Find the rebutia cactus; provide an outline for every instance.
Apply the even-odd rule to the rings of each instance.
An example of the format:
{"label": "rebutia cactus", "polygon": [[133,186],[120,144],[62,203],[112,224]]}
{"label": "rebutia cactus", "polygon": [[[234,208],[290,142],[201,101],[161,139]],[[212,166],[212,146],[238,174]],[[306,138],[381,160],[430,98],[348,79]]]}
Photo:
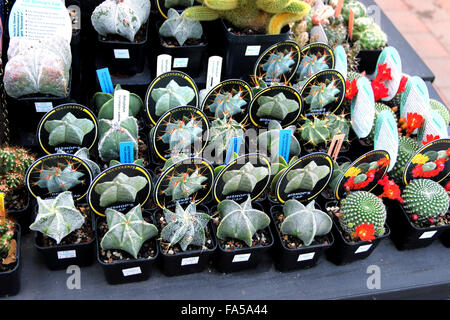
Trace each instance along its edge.
{"label": "rebutia cactus", "polygon": [[107,207],[111,205],[116,203],[133,202],[136,200],[137,193],[145,187],[149,183],[146,179],[140,176],[130,177],[121,172],[111,181],[102,183],[97,185],[94,189],[95,192],[100,195],[100,207]]}
{"label": "rebutia cactus", "polygon": [[290,113],[297,111],[299,108],[299,103],[294,100],[288,99],[287,100],[286,96],[281,92],[276,95],[272,97],[268,96],[262,96],[257,99],[257,103],[259,104],[259,108],[256,115],[259,117],[271,117],[280,121],[284,120],[286,116]]}
{"label": "rebutia cactus", "polygon": [[[278,159],[280,130],[282,130],[282,126],[276,120],[271,120],[269,123],[268,130],[261,133],[257,138],[258,150],[263,153],[270,155],[272,159]],[[300,154],[301,150],[300,144],[294,134],[297,126],[293,125],[286,128],[286,130],[290,130],[292,132],[290,145],[289,156],[297,156]]]}
{"label": "rebutia cactus", "polygon": [[76,118],[73,114],[69,112],[60,120],[55,120],[47,121],[44,126],[45,130],[49,133],[49,145],[54,146],[67,143],[67,144],[82,145],[83,140],[85,135],[89,133],[94,128],[94,124],[91,120],[87,119],[80,119]]}
{"label": "rebutia cactus", "polygon": [[208,146],[212,147],[216,150],[216,154],[220,154],[228,149],[230,143],[233,138],[243,136],[244,134],[244,129],[243,125],[242,125],[231,118],[230,117],[227,121],[218,119],[213,121],[210,128],[210,141]]}
{"label": "rebutia cactus", "polygon": [[308,79],[313,75],[318,72],[329,69],[329,67],[326,60],[328,56],[324,55],[321,56],[317,55],[306,55],[302,60],[297,71],[300,81]]}
{"label": "rebutia cactus", "polygon": [[288,183],[285,189],[285,193],[290,193],[294,191],[302,189],[312,191],[315,187],[318,182],[329,174],[330,169],[327,165],[319,166],[313,161],[312,161],[303,168],[293,170],[288,173],[287,176]]}
{"label": "rebutia cactus", "polygon": [[225,183],[222,193],[224,195],[228,195],[236,192],[240,192],[251,193],[254,189],[257,183],[265,178],[269,173],[267,168],[261,167],[254,167],[252,163],[248,162],[238,170],[232,170],[228,171],[223,174],[223,180]]}
{"label": "rebutia cactus", "polygon": [[314,147],[322,144],[326,144],[328,141],[330,136],[330,132],[325,122],[317,118],[312,119],[314,120],[306,119],[304,124],[300,128],[299,130],[301,134],[301,140],[312,145]]}
{"label": "rebutia cactus", "polygon": [[409,161],[416,153],[420,149],[421,145],[415,140],[409,137],[399,136],[399,140],[398,153],[397,160],[393,168],[390,172],[390,177],[394,179],[394,182],[401,183],[403,179],[403,174],[406,166]]}
{"label": "rebutia cactus", "polygon": [[250,28],[256,31],[263,32],[269,34],[279,34],[282,28],[289,23],[302,20],[309,12],[311,8],[306,2],[298,0],[292,0],[288,1],[282,0],[199,0],[204,6],[196,6],[186,9],[185,14],[192,19],[203,21],[212,20],[222,18],[228,21],[236,27],[241,29]]}
{"label": "rebutia cactus", "polygon": [[11,244],[11,240],[12,240],[14,236],[15,226],[14,222],[4,217],[0,217],[0,256],[7,254],[10,248]]}
{"label": "rebutia cactus", "polygon": [[105,0],[98,6],[94,10],[91,17],[91,21],[94,28],[100,35],[105,36],[110,34],[122,36],[131,42],[133,42],[136,34],[143,24],[147,22],[150,12],[150,0]]}
{"label": "rebutia cactus", "polygon": [[186,148],[198,141],[201,141],[202,137],[202,128],[199,124],[199,122],[195,120],[195,118],[188,119],[187,117],[182,120],[178,120],[166,124],[166,129],[164,134],[160,138],[164,143],[169,144],[172,153],[177,153],[182,152]]}
{"label": "rebutia cactus", "polygon": [[310,110],[316,110],[321,109],[333,102],[338,100],[337,96],[340,92],[336,85],[336,80],[332,80],[328,85],[325,83],[321,83],[313,85],[310,91],[308,96],[305,98],[305,102],[310,105]]}
{"label": "rebutia cactus", "polygon": [[265,212],[258,210],[252,208],[250,195],[245,202],[241,205],[232,200],[225,200],[219,203],[217,207],[221,220],[221,221],[217,229],[217,237],[222,240],[229,238],[241,240],[250,247],[252,246],[252,237],[257,231],[266,228],[270,223],[270,219]]}
{"label": "rebutia cactus", "polygon": [[158,233],[156,226],[147,222],[143,219],[140,205],[137,205],[125,214],[109,208],[105,210],[108,228],[108,232],[106,233],[101,241],[100,245],[103,250],[114,249],[119,249],[127,252],[137,259],[138,258],[138,254],[144,242],[156,236]]}
{"label": "rebutia cactus", "polygon": [[225,120],[237,114],[243,113],[242,107],[246,105],[247,103],[241,95],[244,92],[240,91],[238,93],[235,89],[231,92],[221,92],[217,93],[215,97],[214,102],[206,107],[215,114],[215,118],[218,119]]}
{"label": "rebutia cactus", "polygon": [[186,198],[190,196],[200,190],[204,189],[206,187],[202,184],[208,179],[201,173],[199,167],[194,170],[190,169],[183,173],[174,173],[169,179],[169,183],[166,189],[161,192],[167,196],[171,196],[173,201]]}
{"label": "rebutia cactus", "polygon": [[270,54],[270,55],[267,61],[262,65],[262,69],[265,73],[265,79],[273,80],[277,79],[284,74],[291,70],[291,66],[295,63],[294,59],[292,57],[292,52],[274,52]]}
{"label": "rebutia cactus", "polygon": [[212,216],[205,213],[197,212],[195,203],[191,203],[185,211],[177,201],[175,211],[174,213],[165,207],[163,211],[165,220],[168,224],[161,230],[161,239],[165,241],[169,241],[169,247],[179,243],[182,250],[186,251],[189,245],[204,247],[206,240],[206,234],[205,229]]}
{"label": "rebutia cactus", "polygon": [[41,188],[46,189],[51,193],[55,193],[67,191],[78,185],[84,181],[78,179],[83,178],[84,174],[79,172],[70,164],[66,166],[61,166],[61,168],[59,163],[58,166],[46,169],[42,168],[40,172],[39,180],[35,184]]}
{"label": "rebutia cactus", "polygon": [[170,109],[177,106],[185,106],[195,97],[195,93],[193,89],[187,86],[179,86],[175,80],[171,80],[168,85],[164,88],[159,88],[152,91],[151,95],[152,99],[156,102],[155,111],[156,116],[160,116]]}
{"label": "rebutia cactus", "polygon": [[120,142],[133,142],[135,155],[137,154],[138,146],[138,127],[137,120],[132,117],[127,117],[119,122],[111,121],[113,120],[101,119],[99,121],[99,134],[100,138],[98,146],[99,155],[102,161],[107,162],[120,158]]}
{"label": "rebutia cactus", "polygon": [[446,213],[449,207],[449,199],[446,191],[440,184],[434,181],[426,179],[420,179],[416,180],[413,180],[410,184],[406,186],[401,197],[404,199],[404,203],[403,207],[408,215],[416,214],[420,220],[425,220],[431,218],[436,218]]}
{"label": "rebutia cactus", "polygon": [[34,231],[38,231],[50,237],[55,240],[58,245],[63,238],[72,232],[82,227],[84,223],[85,219],[84,217],[75,207],[71,192],[68,191],[58,194],[56,198],[44,200],[37,196],[38,206],[38,212],[35,221],[30,225],[30,229]]}
{"label": "rebutia cactus", "polygon": [[33,94],[46,94],[58,97],[67,97],[69,92],[70,72],[72,56],[71,55],[70,45],[67,40],[58,36],[41,40],[42,41],[31,40],[24,37],[15,37],[11,38],[8,53],[8,61],[5,67],[4,86],[7,93],[10,97],[17,98]]}
{"label": "rebutia cactus", "polygon": [[[98,119],[104,119],[113,120],[114,114],[114,93],[113,94],[101,92],[96,92],[93,99],[94,104],[98,112]],[[129,93],[129,116],[136,117],[143,110],[144,106],[142,99],[138,95],[134,93]],[[115,87],[114,91],[123,90],[119,84]]]}
{"label": "rebutia cactus", "polygon": [[445,123],[449,124],[450,122],[450,113],[447,108],[447,107],[438,101],[433,99],[430,99],[430,105],[431,109],[438,113],[444,119]]}
{"label": "rebutia cactus", "polygon": [[341,214],[339,221],[342,228],[347,234],[351,235],[355,234],[357,227],[363,224],[372,224],[375,231],[375,235],[379,236],[384,234],[385,230],[384,226],[386,218],[386,209],[381,199],[371,193],[364,191],[359,191],[350,194],[345,199],[341,201]]}
{"label": "rebutia cactus", "polygon": [[194,0],[165,0],[164,5],[167,8],[173,8],[177,6],[189,7],[193,5],[194,4]]}
{"label": "rebutia cactus", "polygon": [[283,205],[283,211],[285,218],[280,228],[282,233],[285,234],[294,236],[303,241],[305,246],[309,246],[313,241],[316,236],[323,236],[329,233],[332,227],[332,220],[328,214],[315,208],[315,202],[313,201],[306,206],[294,199],[290,199]]}
{"label": "rebutia cactus", "polygon": [[175,38],[178,42],[180,46],[183,46],[185,42],[189,39],[201,39],[203,32],[202,24],[198,21],[193,20],[183,14],[180,15],[177,11],[171,8],[168,12],[168,18],[161,26],[159,30],[160,35],[164,37],[171,37]]}

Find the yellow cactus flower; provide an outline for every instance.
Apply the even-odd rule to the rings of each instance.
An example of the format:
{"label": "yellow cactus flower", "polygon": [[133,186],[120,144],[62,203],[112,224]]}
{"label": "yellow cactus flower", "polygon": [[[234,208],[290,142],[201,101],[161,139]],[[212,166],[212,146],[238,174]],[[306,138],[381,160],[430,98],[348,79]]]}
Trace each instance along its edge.
{"label": "yellow cactus flower", "polygon": [[424,164],[428,162],[429,160],[429,158],[428,157],[424,155],[419,153],[411,159],[412,163],[417,164]]}

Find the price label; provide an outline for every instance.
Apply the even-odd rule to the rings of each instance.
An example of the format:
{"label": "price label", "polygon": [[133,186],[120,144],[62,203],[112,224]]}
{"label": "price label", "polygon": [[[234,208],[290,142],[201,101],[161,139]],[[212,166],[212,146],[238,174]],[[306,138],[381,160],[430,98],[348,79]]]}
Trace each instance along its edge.
{"label": "price label", "polygon": [[261,46],[259,45],[250,45],[246,47],[245,57],[246,56],[259,56],[261,48]]}
{"label": "price label", "polygon": [[363,253],[368,251],[372,246],[372,244],[367,244],[369,245],[363,245],[359,247],[358,248],[355,252],[355,254]]}
{"label": "price label", "polygon": [[311,252],[309,253],[303,254],[299,254],[297,261],[298,262],[312,260],[314,258],[315,254],[315,252]]}
{"label": "price label", "polygon": [[197,256],[195,257],[186,258],[182,259],[181,264],[181,266],[191,265],[198,264],[199,260],[199,257]]}
{"label": "price label", "polygon": [[122,272],[125,277],[141,274],[142,272],[140,267],[133,267],[135,268],[122,269]]}
{"label": "price label", "polygon": [[173,68],[187,68],[188,66],[189,58],[175,58],[173,62]]}
{"label": "price label", "polygon": [[69,250],[67,251],[58,251],[57,254],[59,260],[72,258],[76,258],[76,250]]}
{"label": "price label", "polygon": [[35,106],[36,112],[39,112],[46,113],[52,110],[53,109],[53,105],[52,102],[35,102]]}
{"label": "price label", "polygon": [[249,254],[238,254],[233,257],[232,263],[243,262],[245,262],[249,260],[251,255],[251,253],[247,253]]}
{"label": "price label", "polygon": [[430,231],[422,233],[422,235],[418,238],[421,239],[429,239],[433,237],[434,237],[434,236],[437,232],[435,229],[434,231]]}
{"label": "price label", "polygon": [[114,49],[114,55],[115,59],[130,59],[129,49]]}

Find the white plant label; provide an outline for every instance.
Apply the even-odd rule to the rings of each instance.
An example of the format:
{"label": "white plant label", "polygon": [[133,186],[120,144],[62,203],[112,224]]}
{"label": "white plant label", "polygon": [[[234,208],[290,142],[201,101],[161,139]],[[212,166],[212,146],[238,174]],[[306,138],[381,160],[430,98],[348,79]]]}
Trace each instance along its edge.
{"label": "white plant label", "polygon": [[429,239],[433,237],[436,233],[437,232],[435,229],[434,231],[430,231],[422,233],[422,235],[418,238],[421,239]]}
{"label": "white plant label", "polygon": [[223,58],[219,56],[211,56],[208,61],[207,79],[206,82],[206,93],[207,93],[214,87],[220,83],[221,79],[222,66]]}
{"label": "white plant label", "polygon": [[335,69],[341,73],[345,80],[347,77],[347,72],[348,68],[347,59],[347,55],[344,48],[340,45],[334,49],[335,61],[336,59],[335,66],[334,70]]}
{"label": "white plant label", "polygon": [[162,54],[157,57],[157,70],[156,75],[157,77],[162,74],[167,72],[171,71],[172,61],[172,56],[166,54]]}
{"label": "white plant label", "polygon": [[35,106],[36,112],[39,112],[46,113],[53,109],[53,105],[52,102],[35,102]]}
{"label": "white plant label", "polygon": [[246,47],[245,56],[259,56],[261,48],[261,46],[259,45],[250,45]]}
{"label": "white plant label", "polygon": [[297,261],[298,262],[312,260],[314,258],[315,254],[315,252],[311,252],[309,253],[303,254],[299,254]]}
{"label": "white plant label", "polygon": [[357,83],[358,93],[353,99],[351,107],[351,123],[352,127],[356,134],[359,138],[363,138],[367,137],[370,133],[374,125],[375,117],[375,101],[373,91],[370,83],[367,78],[363,77],[358,80]]}
{"label": "white plant label", "polygon": [[115,59],[130,59],[129,49],[114,49],[114,55]]}
{"label": "white plant label", "polygon": [[369,245],[363,245],[359,247],[358,248],[355,252],[355,254],[363,253],[368,251],[372,246],[372,244],[367,244]]}
{"label": "white plant label", "polygon": [[142,272],[140,267],[133,267],[135,268],[122,269],[122,272],[125,277],[141,274]]}
{"label": "white plant label", "polygon": [[191,265],[198,264],[199,260],[199,256],[194,257],[186,258],[182,259],[181,264],[181,266]]}
{"label": "white plant label", "polygon": [[57,252],[58,258],[59,260],[72,258],[76,258],[76,250],[70,250],[66,251],[59,251]]}
{"label": "white plant label", "polygon": [[188,66],[189,58],[175,58],[173,62],[173,68],[187,68]]}
{"label": "white plant label", "polygon": [[[397,50],[393,47],[387,47],[381,53],[377,62],[377,68],[381,64],[387,64],[387,68],[391,68],[391,75],[392,79],[384,82],[385,87],[388,88],[388,97],[381,99],[384,101],[389,101],[393,99],[397,93],[400,86],[402,75],[402,64],[400,56]],[[378,72],[378,68],[376,72]]]}
{"label": "white plant label", "polygon": [[247,253],[249,254],[238,254],[234,256],[232,261],[233,263],[240,262],[245,262],[249,260],[251,255],[251,253]]}
{"label": "white plant label", "polygon": [[328,39],[326,34],[321,24],[313,27],[310,32],[310,36],[311,38],[315,36],[317,37],[317,41],[315,42],[319,42],[323,43],[328,44]]}
{"label": "white plant label", "polygon": [[378,117],[375,129],[374,150],[384,150],[388,152],[390,157],[390,163],[388,171],[392,170],[396,162],[398,154],[398,148],[399,140],[397,128],[395,120],[390,112],[386,110],[380,113]]}
{"label": "white plant label", "polygon": [[407,92],[403,93],[406,97],[404,99],[402,95],[402,101],[400,105],[400,117],[404,119],[407,115],[407,113],[417,113],[421,115],[425,118],[427,117],[430,109],[429,94],[427,87],[425,83],[421,78],[417,77],[413,77],[408,80],[406,91]]}
{"label": "white plant label", "polygon": [[129,115],[129,107],[130,95],[129,91],[125,90],[116,90],[118,91],[114,91],[114,108],[113,121],[117,123],[119,123]]}
{"label": "white plant label", "polygon": [[9,33],[10,37],[25,37],[34,40],[39,40],[56,35],[60,35],[70,42],[72,37],[72,22],[68,11],[64,3],[60,0],[16,0],[11,10],[9,21]]}

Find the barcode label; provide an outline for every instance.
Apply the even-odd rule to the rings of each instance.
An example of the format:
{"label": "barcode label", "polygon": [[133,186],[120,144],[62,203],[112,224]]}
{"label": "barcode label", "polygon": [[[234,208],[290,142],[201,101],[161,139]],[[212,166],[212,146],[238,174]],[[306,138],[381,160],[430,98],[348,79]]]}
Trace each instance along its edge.
{"label": "barcode label", "polygon": [[76,258],[76,250],[69,250],[67,251],[59,251],[57,252],[58,258],[59,259],[61,260],[62,259]]}
{"label": "barcode label", "polygon": [[125,277],[131,276],[134,275],[141,274],[142,272],[140,267],[135,267],[133,268],[123,269],[122,272]]}
{"label": "barcode label", "polygon": [[182,259],[181,265],[183,266],[188,265],[198,264],[199,259],[198,255],[197,257],[193,257],[187,258]]}
{"label": "barcode label", "polygon": [[251,253],[247,253],[249,254],[242,254],[236,255],[233,257],[233,261],[232,261],[233,263],[238,262],[244,262],[248,261],[251,255]]}

